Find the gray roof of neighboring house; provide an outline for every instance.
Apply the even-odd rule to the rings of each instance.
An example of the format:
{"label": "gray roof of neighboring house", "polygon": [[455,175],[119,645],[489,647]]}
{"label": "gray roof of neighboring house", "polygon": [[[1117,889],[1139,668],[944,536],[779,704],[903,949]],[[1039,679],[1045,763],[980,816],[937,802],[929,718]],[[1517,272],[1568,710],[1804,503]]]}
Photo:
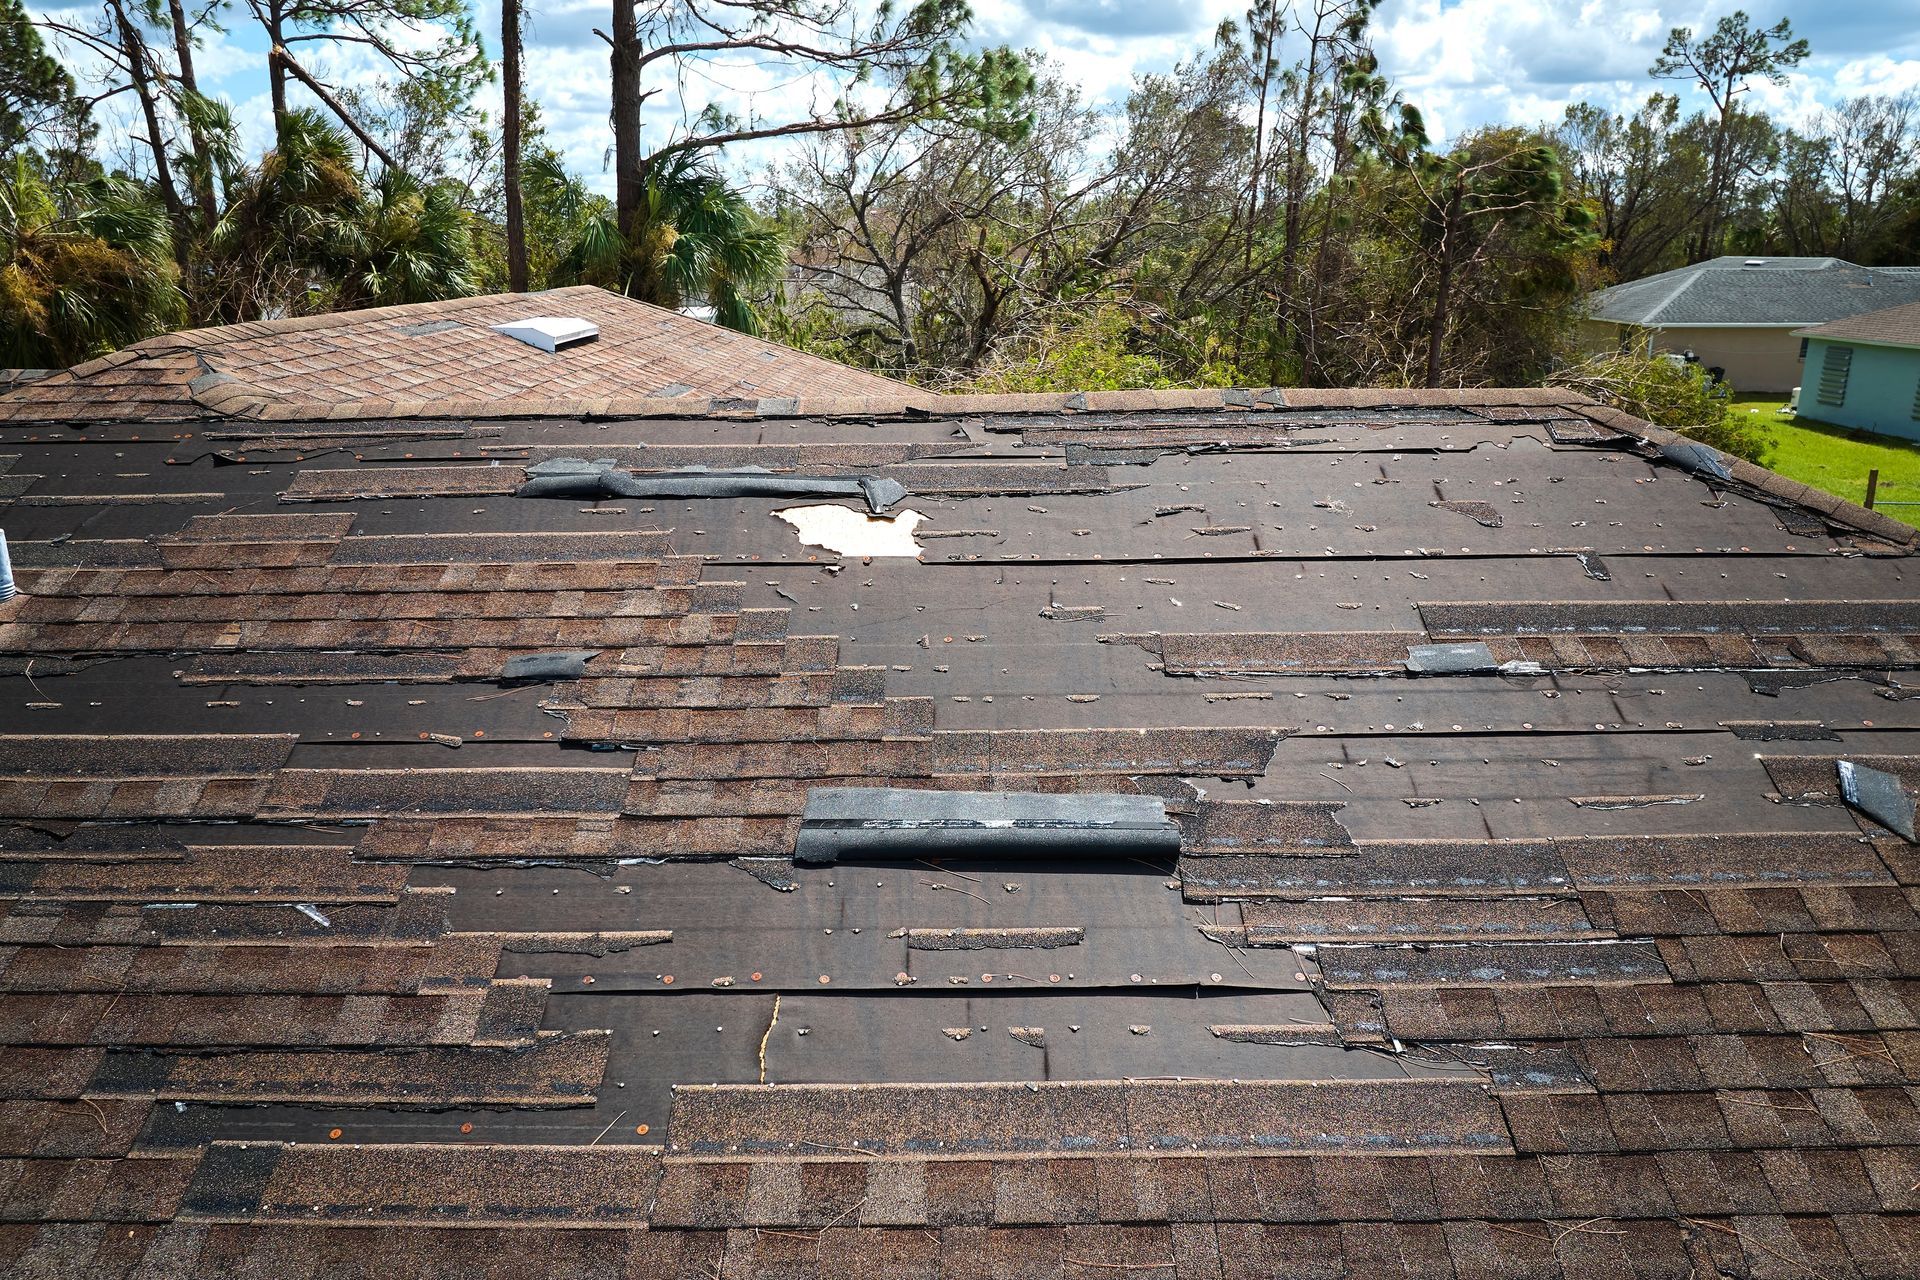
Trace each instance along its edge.
{"label": "gray roof of neighboring house", "polygon": [[1845,318],[1801,331],[1802,336],[1826,339],[1920,348],[1920,301]]}
{"label": "gray roof of neighboring house", "polygon": [[1836,320],[1920,300],[1920,267],[1866,268],[1834,258],[1748,258],[1722,257],[1602,290],[1594,296],[1589,312],[1591,319],[1649,327],[1771,324],[1801,326]]}

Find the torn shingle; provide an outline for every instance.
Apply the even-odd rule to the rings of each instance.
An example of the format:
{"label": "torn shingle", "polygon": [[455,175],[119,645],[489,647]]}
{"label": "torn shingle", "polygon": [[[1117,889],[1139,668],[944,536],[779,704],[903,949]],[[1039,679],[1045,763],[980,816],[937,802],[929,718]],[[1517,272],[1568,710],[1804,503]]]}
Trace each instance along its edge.
{"label": "torn shingle", "polygon": [[502,666],[499,678],[504,683],[543,683],[578,680],[586,677],[586,663],[598,655],[598,650],[564,650],[519,656],[509,660]]}
{"label": "torn shingle", "polygon": [[1036,856],[1165,857],[1178,852],[1181,836],[1157,797],[1085,793],[1066,796],[1011,792],[958,792],[879,788],[815,788],[809,791],[795,856],[805,862],[834,862],[846,857]]}
{"label": "torn shingle", "polygon": [[776,474],[754,466],[717,471],[699,467],[670,471],[634,473],[620,469],[609,460],[593,462],[575,458],[556,458],[528,467],[515,495],[524,498],[563,498],[579,500],[614,498],[861,497],[873,512],[883,512],[906,496],[907,489],[896,481],[882,477],[862,476],[847,478]]}
{"label": "torn shingle", "polygon": [[1895,831],[1910,843],[1920,843],[1920,837],[1915,828],[1915,797],[1897,776],[1843,758],[1836,765],[1841,797],[1851,806],[1890,830]]}
{"label": "torn shingle", "polygon": [[1085,939],[1085,930],[1078,927],[1025,927],[1027,928],[955,929],[918,928],[905,930],[906,945],[911,949],[937,951],[1012,949],[1051,949],[1081,945]]}
{"label": "torn shingle", "polygon": [[1415,645],[1409,647],[1406,662],[1407,671],[1419,675],[1445,675],[1476,674],[1499,670],[1499,665],[1488,646],[1479,642]]}

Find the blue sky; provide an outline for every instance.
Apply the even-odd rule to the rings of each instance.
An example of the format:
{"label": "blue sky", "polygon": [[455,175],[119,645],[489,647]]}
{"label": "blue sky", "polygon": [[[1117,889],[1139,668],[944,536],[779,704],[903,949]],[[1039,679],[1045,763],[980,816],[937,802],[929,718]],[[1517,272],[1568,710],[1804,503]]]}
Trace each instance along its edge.
{"label": "blue sky", "polygon": [[[1384,69],[1441,135],[1493,121],[1529,122],[1556,119],[1567,102],[1585,99],[1619,107],[1639,101],[1654,87],[1645,72],[1672,25],[1707,27],[1732,5],[1630,0],[1382,0],[1372,33]],[[1094,100],[1119,97],[1136,73],[1163,70],[1207,44],[1220,18],[1244,12],[1246,0],[974,0],[980,40],[1041,50]],[[1813,56],[1787,87],[1760,86],[1754,101],[1785,120],[1803,119],[1835,99],[1857,93],[1920,90],[1920,0],[1854,0],[1849,4],[1749,0],[1746,10],[1764,23],[1786,15],[1813,45]],[[606,0],[524,0],[530,16],[527,62],[528,90],[541,102],[552,133],[578,170],[605,188],[607,51],[591,28],[606,25]],[[233,31],[198,54],[203,88],[230,99],[255,151],[268,137],[263,42],[236,17]],[[687,82],[688,107],[716,98],[735,110],[777,115],[820,90],[778,66],[744,63],[716,68]],[[769,158],[763,150],[730,157],[735,168],[751,169]],[[498,29],[496,0],[481,0],[482,30]],[[672,104],[649,127],[671,128]]]}

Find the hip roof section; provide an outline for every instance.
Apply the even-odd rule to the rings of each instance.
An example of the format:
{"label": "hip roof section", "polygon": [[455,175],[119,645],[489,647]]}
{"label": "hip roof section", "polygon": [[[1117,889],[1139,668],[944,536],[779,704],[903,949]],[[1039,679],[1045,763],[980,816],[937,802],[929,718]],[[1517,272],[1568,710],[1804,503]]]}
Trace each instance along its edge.
{"label": "hip roof section", "polygon": [[1767,258],[1721,257],[1602,290],[1591,299],[1588,315],[1593,320],[1650,328],[1669,326],[1798,326],[1821,323],[1920,300],[1920,268],[1866,268],[1834,258]]}
{"label": "hip roof section", "polygon": [[1853,341],[1879,345],[1920,348],[1920,300],[1913,303],[1839,320],[1800,331],[1800,336],[1839,341]]}
{"label": "hip roof section", "polygon": [[[448,402],[532,404],[623,397],[867,396],[901,402],[929,394],[892,380],[588,285],[521,295],[502,294],[184,331],[145,340],[115,354],[0,391],[0,421],[55,421],[68,418],[157,421],[285,415],[308,417],[406,415]],[[598,326],[598,339],[549,353],[490,328],[540,315],[580,318]]]}

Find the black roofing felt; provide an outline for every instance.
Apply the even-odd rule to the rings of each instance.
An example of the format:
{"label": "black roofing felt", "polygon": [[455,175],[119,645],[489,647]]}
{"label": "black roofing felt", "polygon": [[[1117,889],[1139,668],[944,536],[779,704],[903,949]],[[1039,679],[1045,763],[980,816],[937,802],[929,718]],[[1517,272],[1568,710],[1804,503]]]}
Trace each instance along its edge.
{"label": "black roofing felt", "polygon": [[[1910,1275],[1919,1273],[1920,857],[1900,832],[1920,771],[1920,593],[1899,527],[1601,410],[1533,395],[1407,407],[1292,392],[1292,407],[798,418],[506,419],[473,423],[274,424],[284,450],[236,461],[111,425],[5,430],[23,491],[1,508],[24,593],[0,621],[0,1272],[40,1275],[470,1275],[490,1263],[550,1275],[1286,1275]],[[921,556],[869,559],[802,542],[765,492],[518,498],[522,469],[559,458],[609,458],[622,475],[762,466],[803,489],[835,476],[903,486]]]}

